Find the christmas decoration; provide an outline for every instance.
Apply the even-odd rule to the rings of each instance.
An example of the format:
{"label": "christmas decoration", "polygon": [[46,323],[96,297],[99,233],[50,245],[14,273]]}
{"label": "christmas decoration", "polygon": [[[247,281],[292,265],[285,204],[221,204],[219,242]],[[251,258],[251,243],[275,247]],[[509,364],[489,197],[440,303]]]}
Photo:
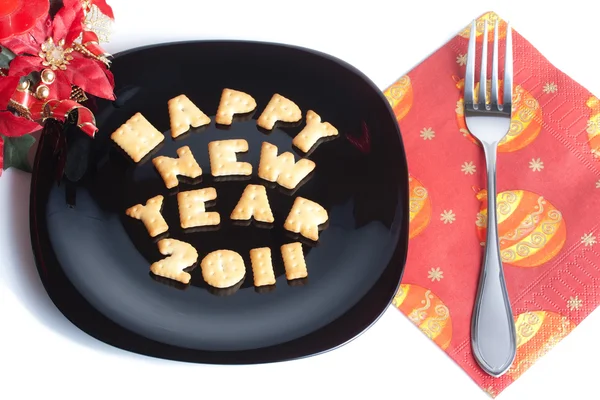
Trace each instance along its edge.
{"label": "christmas decoration", "polygon": [[549,311],[530,311],[518,315],[515,319],[515,324],[517,336],[517,353],[513,364],[507,373],[512,379],[517,379],[532,365],[572,331],[575,326],[568,318],[557,313]]}
{"label": "christmas decoration", "polygon": [[[11,166],[27,170],[24,156],[15,152],[27,152],[33,140],[25,139],[5,144],[5,138],[18,138],[39,130],[44,121],[50,118],[63,122],[75,114],[75,125],[92,138],[97,130],[93,113],[82,104],[88,99],[88,94],[101,98],[114,100],[114,78],[109,70],[110,64],[109,55],[100,46],[100,37],[107,41],[110,23],[115,19],[112,10],[104,0],[65,0],[61,1],[19,0],[4,0],[0,6],[0,172]],[[10,157],[5,153],[11,150]]]}
{"label": "christmas decoration", "polygon": [[452,336],[452,323],[449,310],[440,299],[430,290],[414,284],[401,284],[399,289],[393,300],[393,305],[403,312],[409,319],[412,322],[441,348],[446,349],[450,344]]}
{"label": "christmas decoration", "polygon": [[413,176],[409,176],[409,212],[410,214],[409,219],[410,223],[409,228],[409,237],[413,238],[419,234],[425,229],[429,222],[431,217],[431,203],[427,189]]}
{"label": "christmas decoration", "polygon": [[[499,235],[501,255],[503,263],[519,267],[536,267],[548,262],[559,253],[565,243],[566,235],[566,226],[562,213],[553,206],[546,198],[529,191],[514,190],[497,193],[498,236]],[[476,219],[477,234],[481,242],[485,242],[487,221],[487,190],[482,190],[477,192],[477,197],[482,203],[481,207]]]}
{"label": "christmas decoration", "polygon": [[[538,102],[529,92],[524,89],[520,85],[516,85],[513,90],[513,112],[510,129],[506,136],[499,143],[498,148],[498,152],[513,152],[521,149],[533,142],[540,132],[542,127],[542,110]],[[459,130],[463,135],[474,143],[479,145],[478,140],[468,131],[463,113],[464,109],[462,94],[464,85],[464,79],[458,79],[455,75],[456,86],[460,91],[460,98],[457,102],[456,109],[456,116]],[[488,80],[486,87],[488,100],[491,92],[491,81]],[[503,93],[502,86],[502,80],[500,80],[499,87],[499,96],[501,97]],[[479,84],[477,83],[474,91],[478,93]]]}
{"label": "christmas decoration", "polygon": [[413,94],[412,85],[409,77],[406,75],[399,79],[391,86],[384,91],[384,94],[393,110],[398,121],[402,120],[410,110],[413,102]]}
{"label": "christmas decoration", "polygon": [[593,96],[588,99],[586,105],[592,110],[592,114],[589,119],[587,123],[588,145],[589,143],[590,150],[593,155],[595,159],[600,160],[600,101],[597,97]]}

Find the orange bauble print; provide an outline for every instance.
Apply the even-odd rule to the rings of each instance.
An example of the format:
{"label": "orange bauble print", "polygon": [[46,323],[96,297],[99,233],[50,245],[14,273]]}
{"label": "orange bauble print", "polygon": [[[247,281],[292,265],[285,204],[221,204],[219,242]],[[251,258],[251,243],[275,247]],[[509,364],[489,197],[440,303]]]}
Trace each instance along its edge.
{"label": "orange bauble print", "polygon": [[517,338],[517,350],[516,357],[511,367],[506,373],[514,380],[520,377],[525,371],[573,330],[575,325],[565,317],[557,313],[548,311],[530,311],[518,315],[515,319]]}
{"label": "orange bauble print", "polygon": [[[513,113],[509,132],[504,137],[498,144],[498,152],[513,152],[521,149],[533,142],[540,132],[542,127],[542,109],[537,100],[527,91],[518,85],[513,88],[513,103],[512,108]],[[477,139],[469,133],[465,122],[463,97],[462,93],[464,85],[464,79],[459,79],[455,77],[456,85],[461,92],[460,98],[457,103],[455,111],[459,130],[462,134],[474,143],[480,145]],[[487,95],[490,96],[491,86],[490,81],[488,81],[487,88],[488,92]],[[502,97],[502,81],[500,81],[499,96]],[[479,84],[476,84],[475,92],[478,91]]]}
{"label": "orange bauble print", "polygon": [[404,75],[383,92],[393,110],[398,122],[404,118],[411,108],[413,103],[413,90],[411,81],[408,75]]}
{"label": "orange bauble print", "polygon": [[598,160],[600,160],[600,100],[594,96],[585,103],[592,110],[592,114],[589,119],[587,123],[588,144],[594,157]]}
{"label": "orange bauble print", "polygon": [[[499,17],[496,13],[492,12],[488,12],[477,19],[476,24],[476,39],[478,43],[482,41],[483,37],[484,21],[487,21],[488,25],[488,41],[493,41],[494,37],[494,27],[497,22],[499,24],[498,29],[498,34],[499,40],[503,40],[506,35],[506,30],[507,26],[506,22]],[[469,25],[459,32],[459,36],[460,36],[466,39],[470,38],[471,25]]]}
{"label": "orange bauble print", "polygon": [[427,189],[413,176],[409,176],[409,239],[412,239],[423,231],[429,223],[431,216],[431,203]]}
{"label": "orange bauble print", "polygon": [[392,303],[431,339],[440,347],[444,350],[449,346],[452,338],[452,323],[449,310],[443,302],[430,290],[414,284],[401,284],[399,289]]}
{"label": "orange bauble print", "polygon": [[[497,196],[498,233],[500,242],[501,257],[503,262],[518,267],[537,267],[549,261],[559,253],[566,241],[566,225],[561,213],[544,197],[529,191],[518,190],[500,192]],[[487,190],[482,190],[476,195],[482,204],[476,220],[477,233],[481,242],[485,242],[487,222]]]}

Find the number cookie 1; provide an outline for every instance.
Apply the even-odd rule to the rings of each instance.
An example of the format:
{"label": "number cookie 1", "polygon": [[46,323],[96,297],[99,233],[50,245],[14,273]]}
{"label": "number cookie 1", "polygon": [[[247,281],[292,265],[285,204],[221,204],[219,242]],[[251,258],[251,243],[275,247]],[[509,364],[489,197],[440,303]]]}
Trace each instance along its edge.
{"label": "number cookie 1", "polygon": [[250,250],[250,257],[253,275],[254,286],[258,287],[262,286],[273,285],[276,283],[272,262],[271,251],[270,247],[264,247],[262,248],[255,248]]}
{"label": "number cookie 1", "polygon": [[306,278],[308,274],[306,263],[304,257],[301,243],[296,242],[281,246],[281,251],[287,280],[290,280]]}
{"label": "number cookie 1", "polygon": [[184,284],[188,284],[191,278],[190,273],[183,271],[197,262],[198,254],[195,248],[191,245],[185,242],[173,239],[163,239],[158,242],[158,248],[161,254],[169,256],[152,264],[150,267],[151,272],[158,276],[174,280]]}

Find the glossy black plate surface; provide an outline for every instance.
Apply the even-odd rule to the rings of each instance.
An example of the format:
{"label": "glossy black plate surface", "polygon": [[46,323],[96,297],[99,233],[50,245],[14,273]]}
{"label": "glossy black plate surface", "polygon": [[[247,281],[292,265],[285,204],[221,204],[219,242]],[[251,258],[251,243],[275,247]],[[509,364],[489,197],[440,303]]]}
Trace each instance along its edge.
{"label": "glossy black plate surface", "polygon": [[[42,281],[55,304],[74,324],[98,339],[123,349],[156,357],[204,363],[252,363],[280,361],[315,354],[342,345],[369,327],[389,305],[401,279],[407,250],[408,228],[408,170],[397,123],[384,96],[371,81],[351,66],[326,55],[294,47],[252,42],[185,42],[135,49],[116,56],[111,69],[115,75],[117,101],[94,99],[93,110],[99,130],[95,139],[86,142],[82,134],[52,121],[48,122],[36,156],[31,194],[31,227],[33,248]],[[306,123],[278,125],[271,133],[257,128],[256,119],[274,93],[293,99],[304,114],[312,109],[339,129],[339,138],[321,143],[308,157],[318,165],[309,179],[293,193],[269,184],[266,191],[276,220],[272,228],[234,225],[228,217],[247,183],[262,183],[256,176],[262,141],[277,145],[279,152],[291,151],[298,160],[303,154],[290,143]],[[159,194],[165,195],[163,214],[170,227],[169,237],[189,242],[199,251],[199,263],[210,250],[233,249],[243,257],[248,271],[242,284],[230,290],[213,290],[204,283],[199,266],[191,270],[192,282],[186,286],[152,276],[149,264],[163,257],[140,221],[125,216],[125,209]],[[201,182],[181,182],[177,190],[168,190],[149,160],[135,166],[112,142],[108,136],[135,113],[140,111],[166,138],[155,154],[175,157],[177,148],[188,145],[204,172]],[[295,241],[283,228],[284,221],[297,195],[317,202],[327,209],[330,218],[317,243],[303,243],[309,277],[304,281],[286,282],[279,246]],[[217,231],[185,232],[179,227],[176,191],[215,186],[218,200],[208,211],[219,211],[222,223]],[[211,177],[207,147],[208,141],[241,137],[249,142],[249,151],[237,157],[254,165],[252,179],[243,181],[217,181]],[[195,129],[175,141],[170,137],[167,100],[183,93],[214,120],[209,126]],[[55,153],[57,135],[68,135],[71,145],[81,142],[81,148],[91,147],[87,173],[77,183],[53,180],[58,163]],[[237,118],[229,128],[215,126],[214,117],[223,87],[246,91],[259,103],[253,115]],[[254,289],[249,257],[249,249],[270,246],[277,280],[274,290],[261,291]]]}

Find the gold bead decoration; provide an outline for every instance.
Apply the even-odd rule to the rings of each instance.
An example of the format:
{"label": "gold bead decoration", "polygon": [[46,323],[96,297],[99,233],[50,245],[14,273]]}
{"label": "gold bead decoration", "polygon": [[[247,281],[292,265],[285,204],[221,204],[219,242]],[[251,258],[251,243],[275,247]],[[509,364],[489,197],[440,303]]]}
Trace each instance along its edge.
{"label": "gold bead decoration", "polygon": [[49,96],[50,92],[49,88],[48,87],[44,85],[41,85],[37,87],[36,92],[36,96],[40,99],[45,99]]}
{"label": "gold bead decoration", "polygon": [[50,69],[43,69],[41,73],[41,79],[43,83],[48,84],[52,84],[54,81],[56,76],[54,72]]}
{"label": "gold bead decoration", "polygon": [[30,85],[30,81],[26,79],[18,83],[17,90],[22,91],[26,91],[29,87]]}

